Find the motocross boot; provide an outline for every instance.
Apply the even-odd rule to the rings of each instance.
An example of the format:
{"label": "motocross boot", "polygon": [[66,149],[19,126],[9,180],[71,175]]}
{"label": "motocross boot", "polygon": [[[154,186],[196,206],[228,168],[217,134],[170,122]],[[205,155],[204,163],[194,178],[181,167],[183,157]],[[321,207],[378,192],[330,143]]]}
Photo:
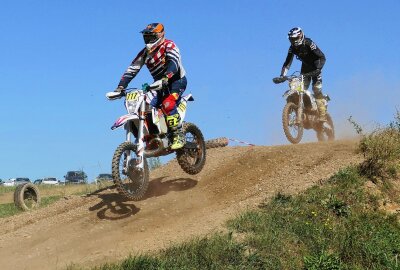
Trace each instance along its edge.
{"label": "motocross boot", "polygon": [[170,147],[173,150],[179,149],[183,147],[185,143],[185,139],[180,126],[179,127],[180,120],[180,116],[177,112],[177,114],[171,115],[166,117],[166,120],[168,128],[171,134],[171,139],[172,143]]}
{"label": "motocross boot", "polygon": [[325,103],[325,99],[316,99],[317,106],[318,108],[319,116],[318,120],[323,123],[327,121],[327,109]]}

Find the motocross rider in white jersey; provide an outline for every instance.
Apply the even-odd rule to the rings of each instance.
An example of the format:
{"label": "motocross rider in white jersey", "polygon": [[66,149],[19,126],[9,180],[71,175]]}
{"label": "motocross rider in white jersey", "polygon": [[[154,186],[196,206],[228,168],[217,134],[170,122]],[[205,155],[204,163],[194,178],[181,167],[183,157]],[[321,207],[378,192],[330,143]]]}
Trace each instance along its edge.
{"label": "motocross rider in white jersey", "polygon": [[156,96],[150,101],[152,106],[162,109],[166,116],[166,122],[172,138],[171,150],[178,149],[184,147],[184,138],[179,125],[180,121],[180,116],[177,110],[177,104],[179,104],[180,99],[187,86],[187,82],[184,69],[182,65],[180,53],[179,49],[173,41],[165,39],[164,26],[160,23],[151,23],[141,32],[143,35],[145,48],[141,50],[124,73],[115,92],[123,92],[130,82],[139,72],[143,65],[147,66],[154,80],[163,80],[163,84],[166,86],[163,91],[158,91]]}

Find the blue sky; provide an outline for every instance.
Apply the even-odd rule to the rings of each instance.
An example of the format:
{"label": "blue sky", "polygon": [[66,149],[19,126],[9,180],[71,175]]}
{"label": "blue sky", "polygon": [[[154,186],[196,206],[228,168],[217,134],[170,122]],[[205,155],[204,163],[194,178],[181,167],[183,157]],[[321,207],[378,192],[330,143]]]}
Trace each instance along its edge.
{"label": "blue sky", "polygon": [[[139,32],[150,22],[163,22],[167,37],[175,41],[180,48],[188,80],[188,91],[193,94],[196,101],[190,105],[186,120],[196,123],[202,130],[207,139],[223,136],[244,140],[260,145],[286,144],[280,121],[284,101],[281,96],[287,85],[273,85],[271,78],[279,75],[289,44],[286,34],[293,26],[301,26],[309,37],[313,39],[326,55],[327,60],[323,73],[324,92],[332,97],[329,109],[338,128],[338,135],[344,137],[354,134],[346,119],[351,115],[366,127],[390,121],[399,105],[400,89],[400,57],[397,52],[400,46],[398,13],[400,0],[372,1],[359,0],[347,1],[261,1],[164,1],[44,0],[40,1],[26,0],[19,1],[3,0],[0,12],[0,92],[1,125],[0,134],[0,178],[27,177],[34,179],[47,176],[62,178],[68,170],[84,169],[92,180],[98,173],[110,172],[112,152],[124,138],[123,130],[111,131],[110,127],[118,116],[125,113],[122,101],[109,102],[105,98],[105,93],[115,88],[124,70],[143,46],[143,41]],[[152,80],[145,67],[129,86],[138,86]],[[301,64],[295,60],[291,71],[299,70]],[[305,140],[314,140],[314,134],[308,131]]]}

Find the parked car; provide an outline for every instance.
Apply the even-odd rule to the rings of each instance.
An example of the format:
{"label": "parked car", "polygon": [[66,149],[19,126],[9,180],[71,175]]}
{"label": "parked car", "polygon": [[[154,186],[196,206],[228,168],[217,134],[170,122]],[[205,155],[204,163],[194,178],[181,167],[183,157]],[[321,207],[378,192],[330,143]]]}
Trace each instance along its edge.
{"label": "parked car", "polygon": [[87,176],[85,172],[81,171],[68,171],[66,175],[64,176],[65,180],[65,184],[83,184],[87,183]]}
{"label": "parked car", "polygon": [[42,183],[43,179],[36,179],[33,183],[33,184],[38,185],[40,185]]}
{"label": "parked car", "polygon": [[31,182],[29,178],[13,178],[9,179],[6,183],[5,181],[4,186],[17,186],[21,184],[28,183],[30,183]]}
{"label": "parked car", "polygon": [[34,183],[34,184],[38,185],[42,184],[51,185],[59,185],[59,181],[56,178],[52,177],[46,177],[48,178],[39,179],[35,180]]}
{"label": "parked car", "polygon": [[104,181],[113,181],[113,178],[111,174],[110,174],[102,173],[104,174],[100,174],[96,177],[95,181],[97,182]]}

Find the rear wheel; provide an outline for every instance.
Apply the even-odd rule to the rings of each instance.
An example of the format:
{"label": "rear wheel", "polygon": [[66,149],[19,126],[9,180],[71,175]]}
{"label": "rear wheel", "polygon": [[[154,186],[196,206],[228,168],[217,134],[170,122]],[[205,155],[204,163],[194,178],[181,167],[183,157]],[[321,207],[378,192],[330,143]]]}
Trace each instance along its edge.
{"label": "rear wheel", "polygon": [[116,185],[117,189],[121,194],[130,199],[136,201],[142,199],[146,192],[149,184],[149,170],[147,161],[144,157],[144,168],[140,171],[136,166],[136,162],[138,161],[138,157],[136,154],[136,146],[129,142],[124,142],[116,148],[112,161],[112,172],[113,180]]}
{"label": "rear wheel", "polygon": [[23,210],[27,211],[39,207],[41,199],[40,194],[38,189],[34,184],[30,183],[26,183],[20,185],[16,187],[16,189],[14,193],[14,202],[16,206]]}
{"label": "rear wheel", "polygon": [[316,129],[317,137],[318,141],[333,141],[335,138],[335,134],[333,121],[330,115],[328,113],[327,116],[327,121],[321,126],[320,126]]}
{"label": "rear wheel", "polygon": [[300,142],[302,138],[304,129],[299,118],[298,113],[298,106],[291,102],[288,102],[285,106],[283,110],[282,118],[282,122],[285,135],[287,138],[291,143],[296,144]]}
{"label": "rear wheel", "polygon": [[186,142],[184,147],[176,151],[177,160],[182,169],[187,173],[193,175],[199,173],[205,165],[206,157],[206,145],[201,131],[195,124],[185,122],[182,129]]}

